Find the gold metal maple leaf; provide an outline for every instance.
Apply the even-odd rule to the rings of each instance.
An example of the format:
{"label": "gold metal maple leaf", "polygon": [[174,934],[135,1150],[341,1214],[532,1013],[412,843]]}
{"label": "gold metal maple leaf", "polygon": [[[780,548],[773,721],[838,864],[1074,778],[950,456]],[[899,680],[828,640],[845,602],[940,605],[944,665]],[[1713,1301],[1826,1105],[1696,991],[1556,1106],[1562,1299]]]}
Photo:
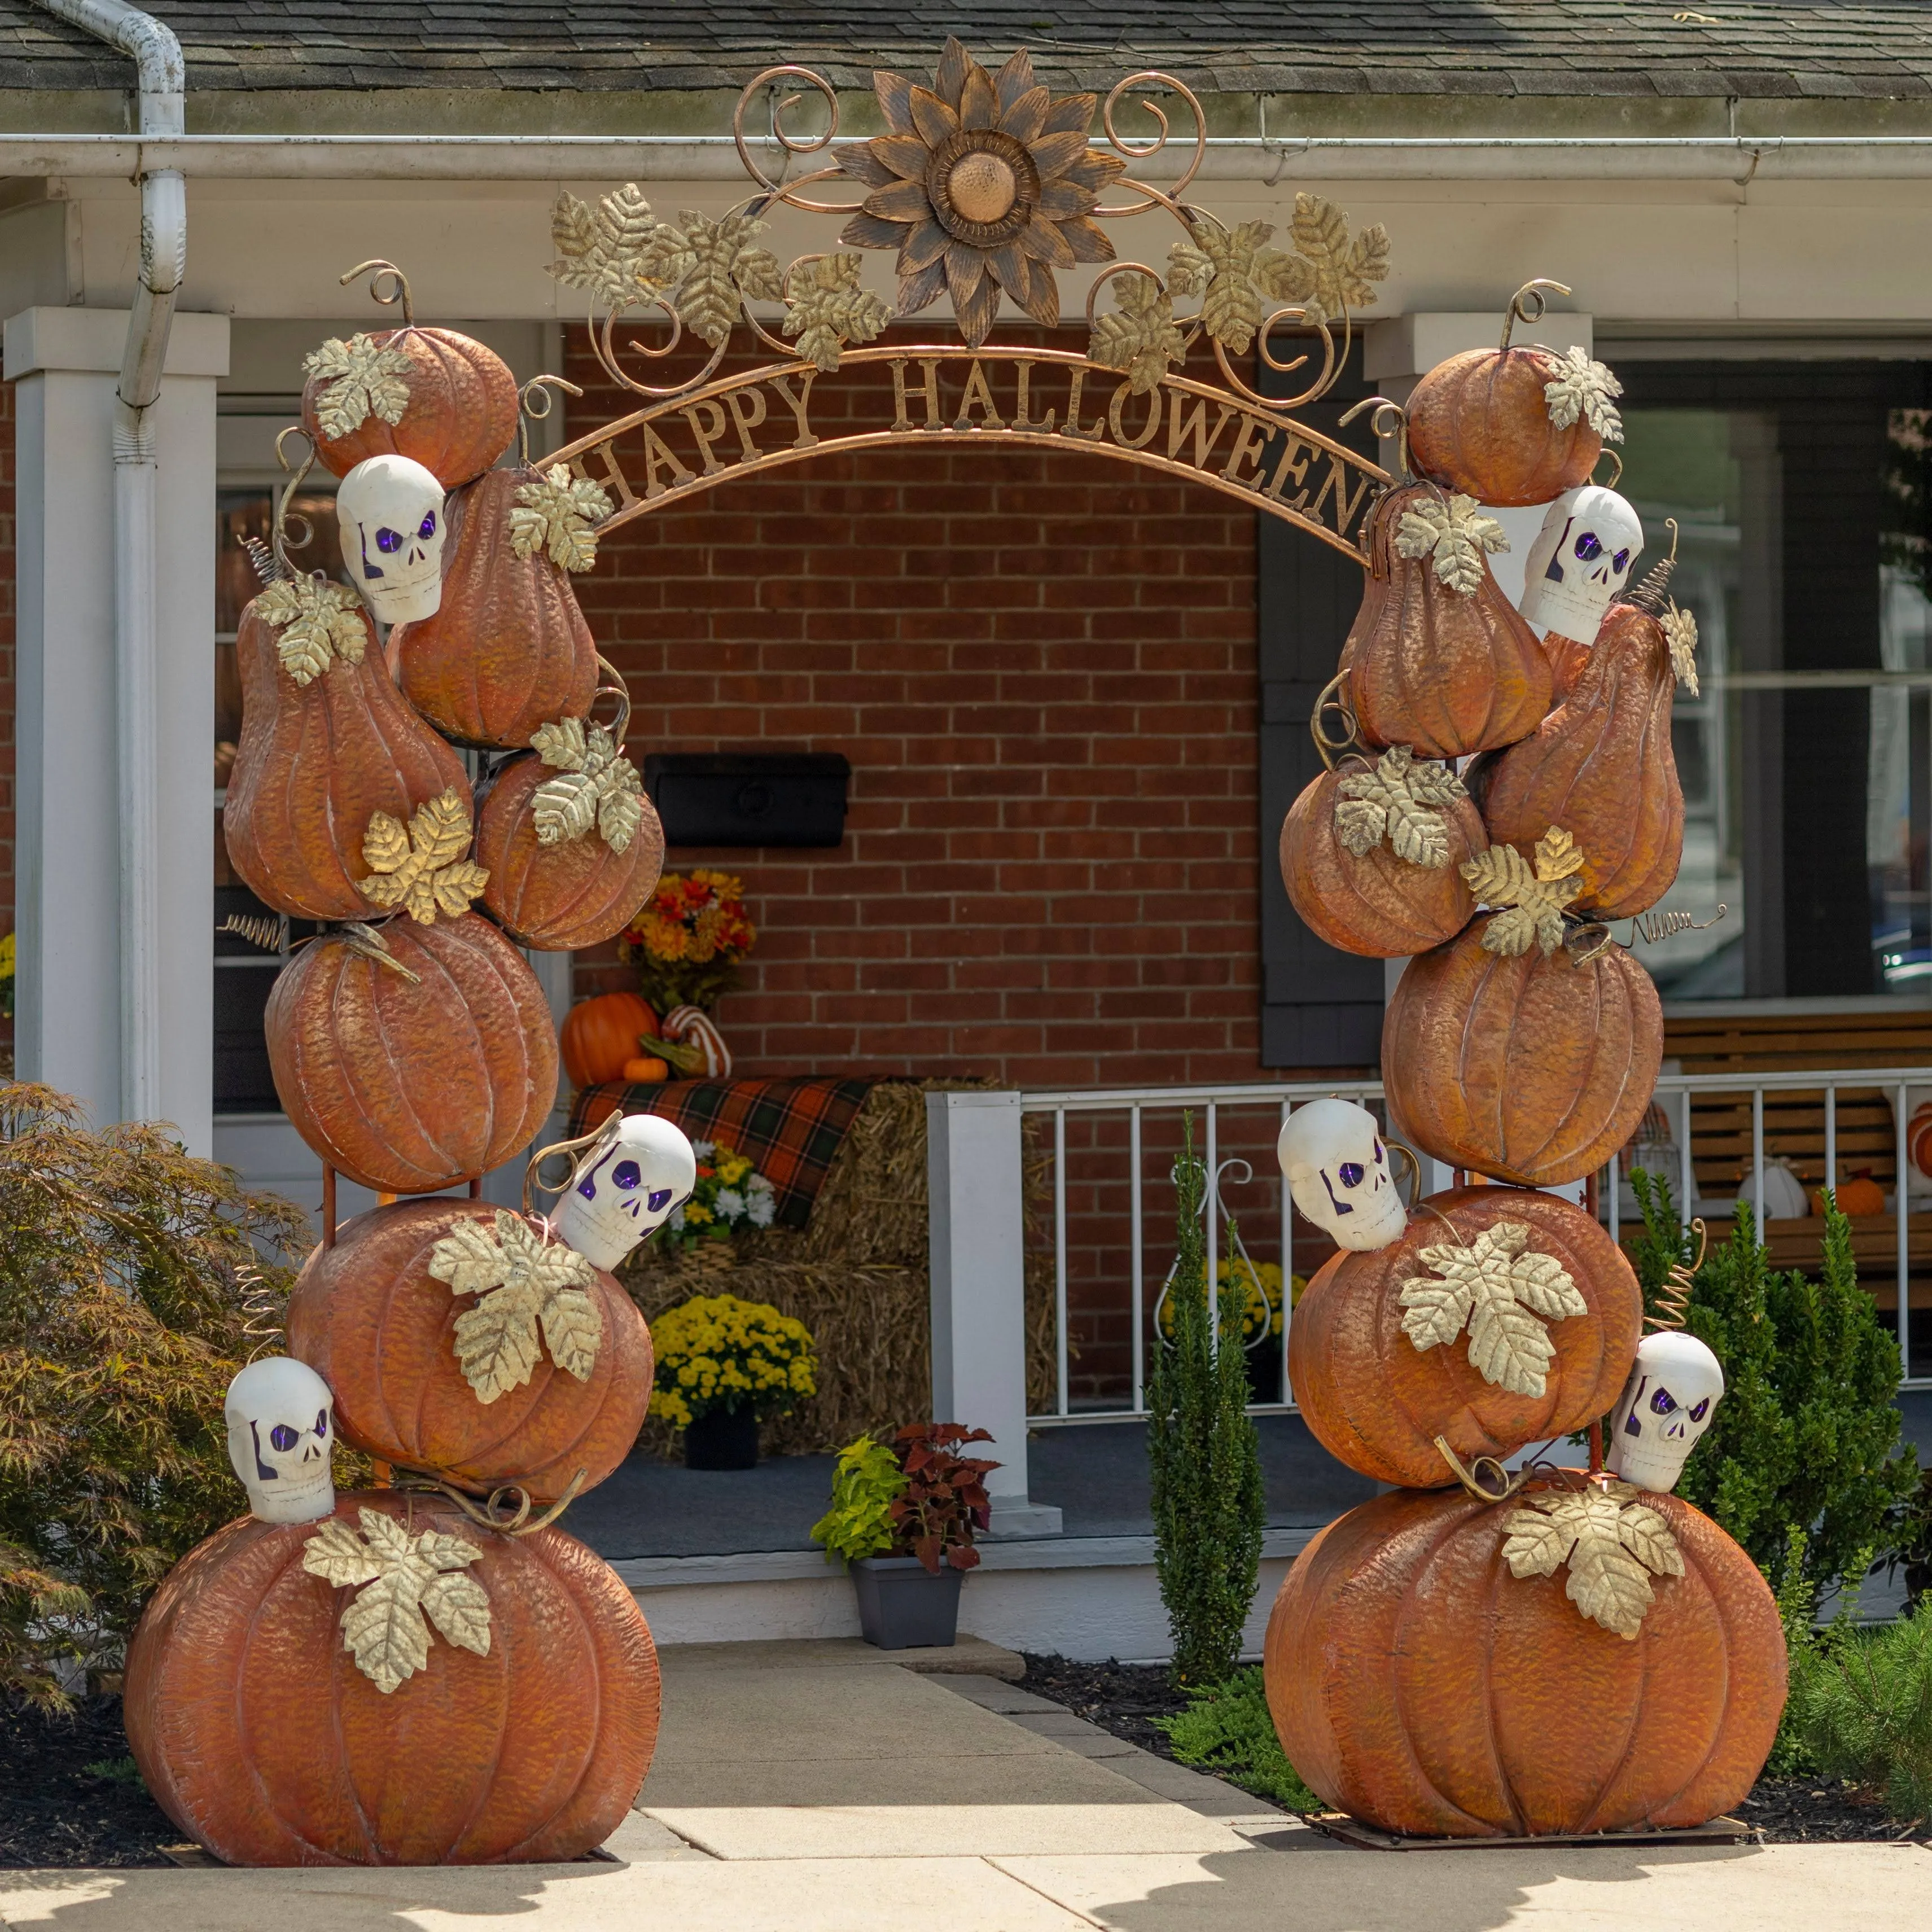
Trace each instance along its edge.
{"label": "gold metal maple leaf", "polygon": [[1534,1493],[1506,1520],[1503,1555],[1514,1577],[1550,1576],[1568,1562],[1566,1594],[1582,1614],[1628,1641],[1638,1636],[1644,1614],[1654,1598],[1649,1576],[1681,1576],[1685,1572],[1683,1558],[1666,1521],[1660,1513],[1636,1499],[1642,1493],[1626,1482],[1611,1480],[1577,1490]]}
{"label": "gold metal maple leaf", "polygon": [[1349,772],[1340,779],[1334,812],[1336,837],[1356,856],[1364,856],[1387,837],[1396,857],[1426,869],[1442,870],[1451,857],[1448,820],[1437,808],[1468,796],[1466,786],[1447,763],[1416,759],[1410,747],[1392,746],[1366,770]]}
{"label": "gold metal maple leaf", "polygon": [[1510,546],[1502,524],[1484,512],[1474,497],[1459,494],[1420,496],[1399,520],[1394,546],[1399,554],[1414,561],[1434,554],[1433,572],[1438,580],[1460,595],[1472,595],[1479,588],[1486,574],[1485,554],[1507,551]]}
{"label": "gold metal maple leaf", "polygon": [[561,1242],[547,1240],[518,1214],[499,1209],[490,1228],[480,1218],[460,1219],[432,1249],[427,1271],[459,1295],[476,1294],[479,1299],[454,1322],[454,1344],[459,1365],[480,1402],[486,1405],[529,1381],[538,1357],[538,1330],[555,1364],[582,1382],[591,1376],[602,1336],[602,1317],[596,1302],[586,1291],[596,1286],[596,1270],[588,1260]]}
{"label": "gold metal maple leaf", "polygon": [[325,435],[334,439],[352,434],[372,415],[392,426],[400,422],[410,399],[406,378],[415,366],[409,352],[392,345],[378,346],[368,334],[358,332],[346,340],[331,338],[304,360],[306,373],[326,382],[316,399],[316,419]]}
{"label": "gold metal maple leaf", "polygon": [[508,516],[511,549],[518,557],[526,559],[543,550],[558,567],[576,573],[593,567],[596,553],[596,525],[609,517],[614,507],[608,493],[592,479],[573,476],[567,465],[558,464],[518,488]]}
{"label": "gold metal maple leaf", "polygon": [[466,796],[453,787],[417,809],[406,826],[393,816],[380,812],[373,814],[364,840],[363,854],[374,874],[358,886],[363,896],[379,908],[400,908],[419,924],[434,924],[439,910],[452,919],[462,916],[488,884],[488,871],[466,858],[471,840],[470,808]]}
{"label": "gold metal maple leaf", "polygon": [[316,576],[302,574],[269,582],[254,602],[253,609],[276,634],[277,653],[281,664],[297,686],[304,687],[339,660],[356,666],[363,662],[369,632],[360,601],[351,589]]}
{"label": "gold metal maple leaf", "polygon": [[1556,1350],[1538,1317],[1550,1322],[1586,1314],[1588,1306],[1571,1276],[1554,1256],[1528,1248],[1531,1230],[1524,1224],[1503,1221],[1480,1232],[1468,1245],[1438,1244],[1422,1250],[1418,1258],[1439,1279],[1416,1276],[1403,1282],[1398,1299],[1406,1311],[1402,1326],[1418,1352],[1450,1343],[1468,1326],[1468,1359],[1486,1381],[1522,1396],[1540,1398],[1546,1393],[1547,1371]]}
{"label": "gold metal maple leaf", "polygon": [[842,350],[848,343],[866,344],[875,339],[892,320],[892,308],[881,297],[860,286],[862,256],[855,252],[838,251],[794,264],[785,272],[786,312],[782,333],[796,340],[799,354],[824,374],[836,372]]}
{"label": "gold metal maple leaf", "polygon": [[1620,413],[1611,399],[1622,394],[1622,385],[1606,365],[1591,358],[1580,346],[1572,346],[1561,360],[1559,376],[1544,386],[1546,411],[1553,427],[1568,429],[1582,419],[1605,441],[1623,441]]}
{"label": "gold metal maple leaf", "polygon": [[1514,845],[1495,844],[1458,868],[1480,904],[1500,909],[1491,917],[1480,944],[1484,949],[1503,956],[1521,956],[1535,946],[1548,958],[1564,940],[1563,913],[1583,889],[1580,874],[1586,860],[1569,832],[1552,826],[1534,847],[1534,868]]}
{"label": "gold metal maple leaf", "polygon": [[1694,698],[1700,695],[1699,680],[1695,654],[1699,639],[1696,621],[1693,612],[1680,608],[1672,599],[1660,622],[1670,650],[1674,676]]}
{"label": "gold metal maple leaf", "polygon": [[643,820],[644,790],[634,766],[617,748],[608,729],[573,718],[540,726],[530,741],[544,764],[556,772],[534,793],[532,802],[538,841],[544,845],[575,841],[595,828],[614,853],[625,853]]}

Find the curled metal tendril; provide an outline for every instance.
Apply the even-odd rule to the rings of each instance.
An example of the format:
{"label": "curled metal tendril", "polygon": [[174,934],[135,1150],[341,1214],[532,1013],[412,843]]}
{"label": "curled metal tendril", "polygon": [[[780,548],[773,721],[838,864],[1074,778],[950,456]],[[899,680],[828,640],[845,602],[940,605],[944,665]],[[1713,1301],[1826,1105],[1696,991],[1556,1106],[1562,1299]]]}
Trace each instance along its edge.
{"label": "curled metal tendril", "polygon": [[[1616,466],[1608,483],[1600,486],[1613,490],[1616,490],[1620,484],[1624,469],[1623,458],[1620,452],[1606,444],[1600,452],[1598,460],[1607,455]],[[1668,520],[1674,526],[1675,519]],[[1592,481],[1596,481],[1593,475]]]}
{"label": "curled metal tendril", "polygon": [[[292,541],[296,548],[305,548],[314,540],[314,530],[308,518],[290,511],[291,502],[316,461],[316,444],[309,432],[300,424],[290,424],[278,434],[274,447],[279,464],[291,477],[278,499],[272,529],[272,546],[275,560],[290,578],[301,574],[290,560],[288,549]],[[285,446],[290,436],[301,436],[307,451],[298,469],[292,467]]]}
{"label": "curled metal tendril", "polygon": [[480,1504],[472,1496],[431,1476],[396,1485],[421,1492],[440,1492],[454,1504],[476,1526],[506,1535],[520,1537],[534,1534],[556,1522],[573,1502],[587,1477],[587,1468],[578,1468],[563,1494],[547,1510],[533,1517],[534,1500],[520,1484],[508,1484],[494,1490]]}
{"label": "curled metal tendril", "polygon": [[1633,946],[1640,940],[1648,944],[1658,944],[1682,932],[1708,929],[1728,915],[1728,905],[1721,902],[1712,918],[1700,922],[1688,913],[1675,910],[1665,912],[1653,910],[1633,917],[1629,945]]}
{"label": "curled metal tendril", "polygon": [[591,700],[593,710],[597,699],[607,694],[615,698],[618,704],[609,730],[612,744],[621,752],[633,708],[626,681],[616,668],[599,654],[596,659],[602,676]]}
{"label": "curled metal tendril", "polygon": [[1588,964],[1606,953],[1615,943],[1613,928],[1601,920],[1580,921],[1567,926],[1563,944],[1574,964],[1579,967]]}
{"label": "curled metal tendril", "polygon": [[[1311,736],[1327,770],[1334,769],[1336,754],[1346,754],[1360,750],[1358,722],[1348,700],[1348,674],[1345,669],[1330,680],[1318,695],[1309,719]],[[1324,728],[1325,714],[1332,710],[1340,716],[1346,728],[1345,734],[1338,739],[1329,736]]]}
{"label": "curled metal tendril", "polygon": [[1696,1242],[1695,1257],[1687,1263],[1681,1255],[1669,1269],[1665,1282],[1657,1292],[1657,1311],[1645,1314],[1646,1328],[1653,1331],[1680,1330],[1685,1327],[1695,1275],[1703,1264],[1707,1246],[1707,1228],[1702,1217],[1694,1219],[1690,1226]]}
{"label": "curled metal tendril", "polygon": [[[533,1213],[532,1192],[533,1186],[551,1194],[560,1193],[569,1185],[570,1174],[556,1184],[543,1181],[539,1171],[542,1164],[554,1155],[571,1156],[592,1146],[602,1138],[609,1123],[606,1122],[587,1134],[550,1144],[532,1154],[526,1165],[523,1192],[523,1210],[527,1216]],[[572,1160],[571,1172],[574,1173],[575,1162]]]}
{"label": "curled metal tendril", "polygon": [[[403,309],[404,326],[413,326],[414,320],[412,295],[408,280],[399,267],[385,259],[375,258],[358,265],[339,277],[339,284],[345,286],[365,274],[373,274],[369,292],[373,299],[384,307],[400,303]],[[386,278],[389,285],[385,292]]]}
{"label": "curled metal tendril", "polygon": [[236,1286],[242,1292],[242,1336],[254,1343],[245,1360],[250,1364],[270,1348],[278,1346],[284,1340],[284,1298],[270,1286],[258,1270],[244,1265],[236,1270]]}
{"label": "curled metal tendril", "polygon": [[1306,308],[1296,304],[1277,309],[1266,317],[1256,332],[1256,346],[1262,362],[1274,373],[1288,374],[1302,368],[1309,359],[1306,353],[1288,362],[1278,358],[1270,346],[1269,334],[1277,326],[1290,322],[1313,328],[1322,340],[1323,364],[1319,375],[1308,389],[1288,398],[1265,398],[1245,382],[1228,362],[1223,345],[1217,340],[1215,344],[1216,358],[1226,379],[1239,392],[1276,411],[1290,410],[1310,404],[1324,394],[1336,378],[1339,359],[1333,334],[1324,321],[1310,321]]}
{"label": "curled metal tendril", "polygon": [[1102,110],[1102,125],[1108,145],[1131,161],[1141,162],[1162,152],[1170,142],[1170,124],[1167,114],[1156,100],[1142,95],[1135,103],[1152,116],[1159,130],[1152,138],[1139,141],[1120,133],[1116,124],[1117,107],[1129,90],[1143,85],[1156,85],[1181,97],[1194,118],[1193,154],[1178,182],[1164,194],[1138,182],[1124,182],[1146,198],[1122,206],[1096,208],[1094,215],[1110,218],[1144,212],[1163,205],[1170,208],[1195,178],[1205,157],[1205,116],[1197,96],[1174,76],[1148,69],[1124,77],[1108,92]]}
{"label": "curled metal tendril", "polygon": [[556,391],[576,398],[582,398],[585,390],[564,378],[548,374],[538,374],[524,385],[519,392],[518,436],[520,463],[527,466],[530,460],[528,423],[547,420],[554,411]]}
{"label": "curled metal tendril", "polygon": [[[638,381],[623,369],[611,335],[616,322],[629,310],[617,309],[606,314],[592,340],[600,364],[616,383],[635,394],[655,400],[673,398],[701,386],[719,368],[729,346],[729,338],[715,348],[701,370],[685,380],[665,385],[651,385]],[[659,347],[632,338],[625,346],[648,361],[660,361],[672,355],[682,340],[683,325],[673,304],[660,295],[638,306],[662,309],[670,320],[670,338]]]}
{"label": "curled metal tendril", "polygon": [[1372,395],[1351,406],[1339,419],[1340,426],[1346,427],[1365,410],[1372,411],[1370,425],[1378,440],[1396,439],[1400,479],[1407,479],[1411,475],[1406,410],[1401,404],[1381,395]]}
{"label": "curled metal tendril", "polygon": [[[818,170],[794,184],[769,175],[752,156],[743,130],[746,112],[760,88],[772,87],[768,117],[768,137],[782,148],[788,158],[824,152],[838,135],[841,114],[836,91],[824,77],[802,65],[788,64],[770,68],[756,76],[742,91],[733,116],[733,139],[742,166],[767,195],[808,212],[849,214],[856,211],[857,204],[820,202],[800,196],[799,188],[842,176],[838,166]],[[801,80],[820,95],[829,111],[825,129],[814,136],[804,138],[787,131],[784,116],[805,98],[796,92],[778,98],[774,83],[784,79]]]}
{"label": "curled metal tendril", "polygon": [[1546,308],[1546,291],[1568,297],[1573,292],[1569,286],[1547,278],[1537,278],[1523,285],[1512,296],[1505,318],[1499,346],[1503,351],[1509,349],[1514,328],[1518,320],[1531,326],[1540,320]]}

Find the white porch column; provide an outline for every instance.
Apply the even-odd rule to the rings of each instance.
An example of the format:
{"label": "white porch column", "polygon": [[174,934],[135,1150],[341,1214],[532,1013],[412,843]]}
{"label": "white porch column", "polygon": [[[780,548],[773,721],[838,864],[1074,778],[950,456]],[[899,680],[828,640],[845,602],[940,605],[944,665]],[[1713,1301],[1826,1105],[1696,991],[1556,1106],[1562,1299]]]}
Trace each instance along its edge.
{"label": "white porch column", "polygon": [[[22,311],[4,323],[5,375],[17,380],[18,494],[16,1063],[21,1078],[41,1081],[78,1097],[97,1124],[121,1116],[121,846],[116,750],[113,531],[115,392],[129,325],[128,311],[43,307]],[[159,469],[156,520],[158,916],[154,940],[161,1002],[158,1118],[173,1122],[191,1154],[212,1153],[213,727],[216,380],[228,368],[227,316],[184,313],[175,319],[154,422]]]}
{"label": "white porch column", "polygon": [[1026,1417],[1022,1114],[1018,1093],[969,1090],[928,1094],[933,1419],[987,1428],[995,1441],[976,1448],[1002,1464],[987,1479],[994,1534],[1006,1536],[1058,1534],[1062,1512],[1028,1500]]}

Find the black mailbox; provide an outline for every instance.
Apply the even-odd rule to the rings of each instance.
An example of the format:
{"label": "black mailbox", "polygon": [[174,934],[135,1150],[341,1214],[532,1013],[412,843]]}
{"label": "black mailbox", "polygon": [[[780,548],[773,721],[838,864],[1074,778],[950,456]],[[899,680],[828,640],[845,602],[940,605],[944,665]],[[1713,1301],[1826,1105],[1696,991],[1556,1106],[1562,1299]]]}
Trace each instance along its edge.
{"label": "black mailbox", "polygon": [[850,764],[837,753],[746,754],[650,754],[644,759],[644,783],[662,821],[667,844],[675,847],[837,847],[842,843]]}

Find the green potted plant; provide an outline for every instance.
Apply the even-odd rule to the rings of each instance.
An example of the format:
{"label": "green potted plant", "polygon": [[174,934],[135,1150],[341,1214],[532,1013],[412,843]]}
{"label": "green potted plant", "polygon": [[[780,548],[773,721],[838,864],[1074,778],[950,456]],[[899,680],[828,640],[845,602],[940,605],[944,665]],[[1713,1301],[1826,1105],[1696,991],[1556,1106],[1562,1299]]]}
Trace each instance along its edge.
{"label": "green potted plant", "polygon": [[693,1469],[736,1470],[752,1468],[757,1462],[758,1421],[790,1409],[799,1400],[815,1394],[816,1360],[812,1336],[804,1324],[772,1306],[722,1294],[694,1297],[653,1318],[651,1326],[656,1359],[650,1412],[685,1431],[685,1466]]}
{"label": "green potted plant", "polygon": [[964,1572],[980,1562],[974,1537],[989,1526],[991,1511],[982,1479],[998,1462],[959,1455],[962,1445],[992,1439],[988,1432],[955,1424],[921,1423],[898,1430],[888,1447],[863,1436],[841,1452],[834,1475],[831,1508],[810,1532],[832,1558],[845,1560],[854,1578],[864,1639],[884,1649],[951,1646],[956,1642],[959,1592]]}

